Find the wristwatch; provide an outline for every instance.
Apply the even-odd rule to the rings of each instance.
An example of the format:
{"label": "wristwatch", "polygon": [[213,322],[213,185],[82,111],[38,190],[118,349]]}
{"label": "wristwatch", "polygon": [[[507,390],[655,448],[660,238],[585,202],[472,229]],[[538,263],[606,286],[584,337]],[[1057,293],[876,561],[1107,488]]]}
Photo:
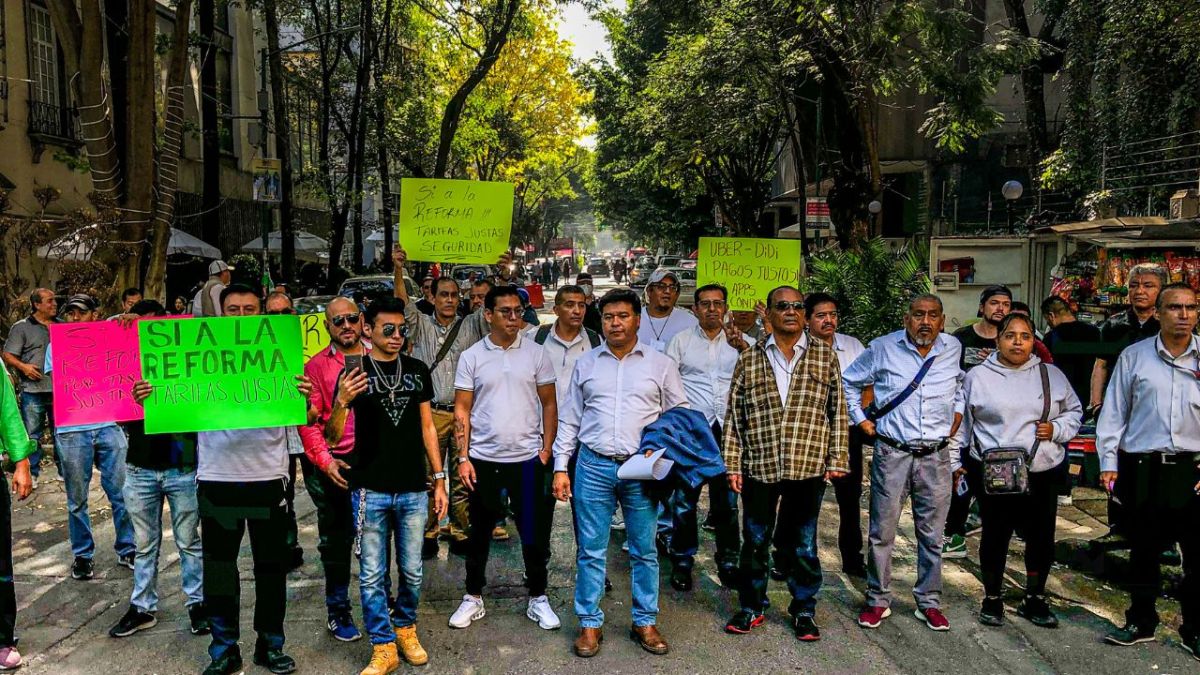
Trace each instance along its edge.
{"label": "wristwatch", "polygon": [[433,478],[436,480],[444,480],[446,477],[446,471],[438,471],[433,474]]}

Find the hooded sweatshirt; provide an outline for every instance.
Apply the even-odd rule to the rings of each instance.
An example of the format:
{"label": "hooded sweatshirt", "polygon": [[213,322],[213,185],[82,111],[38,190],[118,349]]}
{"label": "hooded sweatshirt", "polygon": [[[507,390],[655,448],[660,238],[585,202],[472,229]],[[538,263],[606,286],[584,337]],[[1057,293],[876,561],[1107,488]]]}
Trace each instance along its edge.
{"label": "hooded sweatshirt", "polygon": [[[999,362],[999,353],[992,353],[984,362],[967,373],[956,397],[956,408],[964,411],[961,425],[951,444],[952,468],[956,470],[961,466],[961,453],[964,447],[978,460],[981,450],[1003,447],[1018,447],[1031,450],[1036,440],[1036,427],[1042,413],[1043,399],[1040,370],[1041,360],[1034,354],[1020,367],[1012,368]],[[1042,441],[1030,470],[1036,472],[1055,468],[1066,456],[1064,444],[1076,435],[1082,420],[1082,406],[1065,375],[1056,366],[1048,365],[1051,401],[1048,418],[1055,428],[1050,441]]]}

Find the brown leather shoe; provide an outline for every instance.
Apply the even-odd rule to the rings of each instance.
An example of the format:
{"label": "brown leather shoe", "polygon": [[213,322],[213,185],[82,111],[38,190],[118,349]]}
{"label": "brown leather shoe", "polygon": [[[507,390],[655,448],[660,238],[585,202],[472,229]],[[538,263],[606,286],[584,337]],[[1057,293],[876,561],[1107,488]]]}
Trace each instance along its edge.
{"label": "brown leather shoe", "polygon": [[646,626],[635,626],[631,629],[630,638],[636,642],[645,650],[656,655],[666,655],[669,651],[669,646],[654,624]]}
{"label": "brown leather shoe", "polygon": [[600,651],[600,647],[603,640],[602,628],[581,628],[577,639],[574,644],[574,651],[577,656],[584,658],[588,658],[596,655]]}

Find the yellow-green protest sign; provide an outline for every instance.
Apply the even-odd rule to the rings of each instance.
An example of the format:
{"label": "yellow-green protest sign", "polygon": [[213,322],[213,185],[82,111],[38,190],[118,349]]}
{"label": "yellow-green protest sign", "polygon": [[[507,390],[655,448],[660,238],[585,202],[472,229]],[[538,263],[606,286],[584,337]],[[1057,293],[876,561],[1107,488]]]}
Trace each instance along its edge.
{"label": "yellow-green protest sign", "polygon": [[303,372],[303,351],[299,321],[295,315],[273,315],[202,318],[183,321],[147,321],[137,323],[142,377],[153,386],[153,393],[144,401],[146,433],[161,433],[241,429],[301,425],[306,422],[307,401],[296,389],[296,376]]}
{"label": "yellow-green protest sign", "polygon": [[305,363],[330,345],[330,336],[323,323],[324,314],[317,313],[300,315],[300,324]]}
{"label": "yellow-green protest sign", "polygon": [[697,270],[697,286],[715,283],[725,286],[729,292],[728,305],[731,310],[752,310],[756,302],[765,302],[767,294],[780,285],[798,285],[801,256],[799,240],[776,239],[700,237]]}
{"label": "yellow-green protest sign", "polygon": [[399,211],[399,241],[412,261],[494,264],[508,248],[512,219],[514,189],[511,183],[439,179],[402,178]]}

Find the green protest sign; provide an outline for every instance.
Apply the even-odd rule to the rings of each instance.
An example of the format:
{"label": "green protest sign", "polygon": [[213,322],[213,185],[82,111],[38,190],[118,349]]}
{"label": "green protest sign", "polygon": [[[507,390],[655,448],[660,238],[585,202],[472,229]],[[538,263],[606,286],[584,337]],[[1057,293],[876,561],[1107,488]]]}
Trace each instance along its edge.
{"label": "green protest sign", "polygon": [[399,211],[399,242],[413,261],[488,264],[494,264],[508,248],[512,219],[514,189],[510,183],[438,179],[402,178]]}
{"label": "green protest sign", "polygon": [[204,318],[178,321],[146,321],[138,324],[142,377],[153,386],[153,393],[144,403],[146,433],[158,433],[225,430],[305,424],[307,403],[296,389],[296,376],[303,372],[302,334],[298,317],[294,315]]}
{"label": "green protest sign", "polygon": [[784,285],[797,285],[801,261],[800,240],[773,239],[700,237],[697,270],[697,286],[715,283],[728,288],[728,305],[731,310],[753,310],[755,302],[765,302],[767,294],[774,288]]}

